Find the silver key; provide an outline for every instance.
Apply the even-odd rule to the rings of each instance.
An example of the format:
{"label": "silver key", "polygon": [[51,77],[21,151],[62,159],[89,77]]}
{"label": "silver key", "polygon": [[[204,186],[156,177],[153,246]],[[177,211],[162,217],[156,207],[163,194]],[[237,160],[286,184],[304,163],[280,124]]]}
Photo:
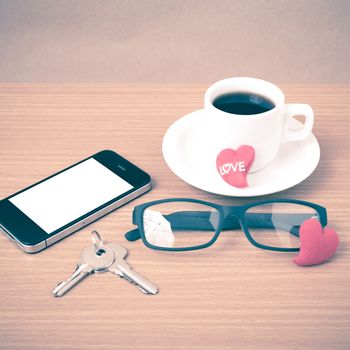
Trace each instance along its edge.
{"label": "silver key", "polygon": [[78,264],[76,270],[69,279],[59,284],[52,292],[55,297],[61,297],[72,288],[87,276],[92,273],[98,273],[107,271],[110,266],[114,263],[115,259],[115,255],[113,249],[100,243],[98,252],[96,251],[95,246],[91,246],[85,249],[82,254],[81,260]]}
{"label": "silver key", "polygon": [[124,278],[131,283],[136,285],[143,293],[148,294],[152,294],[154,295],[158,293],[158,287],[142,276],[133,270],[126,261],[125,258],[127,257],[128,253],[127,249],[120,245],[115,243],[109,243],[105,245],[110,248],[114,251],[115,259],[114,263],[108,268],[109,271]]}

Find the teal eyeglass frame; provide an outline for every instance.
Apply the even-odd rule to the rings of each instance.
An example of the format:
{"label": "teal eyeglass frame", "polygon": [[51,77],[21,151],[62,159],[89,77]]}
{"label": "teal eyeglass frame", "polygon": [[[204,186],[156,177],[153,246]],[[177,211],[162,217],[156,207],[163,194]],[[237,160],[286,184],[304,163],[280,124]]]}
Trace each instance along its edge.
{"label": "teal eyeglass frame", "polygon": [[[299,251],[299,248],[288,248],[274,247],[261,244],[253,239],[247,227],[245,220],[245,215],[248,209],[266,204],[287,203],[303,205],[314,209],[317,213],[322,227],[327,226],[327,209],[314,203],[299,200],[289,199],[263,200],[240,206],[225,206],[200,200],[185,198],[170,198],[172,199],[159,200],[145,203],[135,207],[133,211],[133,223],[138,228],[130,231],[125,234],[125,238],[129,241],[135,241],[141,238],[144,244],[151,249],[166,251],[188,251],[206,248],[213,245],[223,230],[231,230],[241,228],[244,233],[251,244],[258,248],[275,251],[288,252],[292,252]],[[208,206],[216,210],[219,214],[219,222],[211,240],[207,243],[195,246],[179,248],[155,246],[147,241],[144,230],[143,223],[143,214],[144,210],[153,205],[162,204],[173,202],[184,202],[200,204]],[[190,230],[213,230],[213,226],[209,222],[205,212],[199,212],[203,215],[198,217],[198,212],[193,212],[188,211],[165,215],[165,218],[170,221],[172,227]],[[273,225],[272,220],[271,213],[251,213],[250,219],[256,227],[268,228]],[[310,218],[310,214],[296,214],[292,213],[288,214],[273,214],[280,215],[286,221],[292,219],[297,215],[300,220],[300,215],[305,215],[305,219]],[[289,232],[299,237],[299,226]],[[181,223],[177,222],[176,218],[179,213],[181,214]]]}

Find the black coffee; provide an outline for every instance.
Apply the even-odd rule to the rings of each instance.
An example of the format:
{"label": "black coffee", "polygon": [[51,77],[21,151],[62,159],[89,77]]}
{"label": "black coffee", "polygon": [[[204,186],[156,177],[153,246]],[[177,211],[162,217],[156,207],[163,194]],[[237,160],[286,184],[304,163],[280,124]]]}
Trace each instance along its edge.
{"label": "black coffee", "polygon": [[274,103],[265,97],[255,94],[251,93],[239,92],[229,93],[219,96],[213,101],[213,105],[217,108],[225,112],[233,114],[246,115],[259,114],[265,112],[274,108],[275,107]]}

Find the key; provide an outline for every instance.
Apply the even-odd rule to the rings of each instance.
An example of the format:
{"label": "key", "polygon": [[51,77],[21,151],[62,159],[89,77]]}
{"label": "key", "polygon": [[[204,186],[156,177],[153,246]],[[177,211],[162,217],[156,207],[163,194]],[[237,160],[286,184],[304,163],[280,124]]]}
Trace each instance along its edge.
{"label": "key", "polygon": [[91,246],[85,249],[82,254],[81,259],[77,266],[77,268],[70,278],[65,281],[58,284],[56,288],[52,292],[55,297],[61,297],[86,277],[90,274],[95,273],[99,273],[107,271],[110,266],[114,263],[115,259],[115,255],[113,249],[107,246],[102,244],[102,240],[99,245],[99,249],[97,252],[95,246]]}
{"label": "key", "polygon": [[133,270],[126,261],[125,258],[127,257],[128,253],[127,249],[120,245],[115,243],[110,243],[105,245],[109,247],[114,251],[115,256],[115,260],[113,264],[109,266],[108,270],[114,274],[118,275],[123,278],[124,278],[131,283],[136,285],[143,293],[148,294],[152,294],[154,295],[158,293],[158,287],[142,276]]}

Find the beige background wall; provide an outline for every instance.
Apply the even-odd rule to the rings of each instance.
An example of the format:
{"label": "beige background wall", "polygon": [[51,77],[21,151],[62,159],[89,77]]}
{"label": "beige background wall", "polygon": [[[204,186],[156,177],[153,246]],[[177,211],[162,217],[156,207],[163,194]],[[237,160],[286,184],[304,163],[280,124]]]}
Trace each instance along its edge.
{"label": "beige background wall", "polygon": [[170,1],[153,0],[67,1],[38,1],[0,0],[0,81],[53,81],[142,82],[155,81],[178,82],[210,82],[224,77],[242,75],[256,76],[278,82],[350,82],[350,0],[321,1],[283,0],[237,1],[233,0],[211,1],[188,0]]}

